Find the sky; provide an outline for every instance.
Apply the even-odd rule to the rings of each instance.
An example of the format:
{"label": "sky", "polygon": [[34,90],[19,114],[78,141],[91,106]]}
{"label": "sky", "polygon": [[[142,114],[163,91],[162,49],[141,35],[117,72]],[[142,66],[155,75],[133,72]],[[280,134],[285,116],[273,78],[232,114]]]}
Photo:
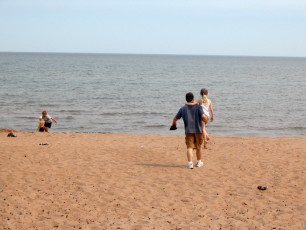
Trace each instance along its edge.
{"label": "sky", "polygon": [[300,0],[42,0],[0,0],[0,52],[58,52],[81,53],[117,53],[140,54],[172,54],[195,55],[225,55],[306,57],[306,0]]}

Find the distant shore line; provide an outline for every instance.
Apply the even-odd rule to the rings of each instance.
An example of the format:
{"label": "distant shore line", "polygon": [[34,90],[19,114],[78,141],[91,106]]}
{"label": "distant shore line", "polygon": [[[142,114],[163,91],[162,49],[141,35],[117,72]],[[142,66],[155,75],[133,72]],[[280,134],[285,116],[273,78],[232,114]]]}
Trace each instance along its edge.
{"label": "distant shore line", "polygon": [[37,51],[0,51],[0,54],[30,54],[55,55],[103,55],[116,56],[120,55],[131,56],[167,56],[186,57],[184,56],[191,57],[218,57],[249,58],[288,58],[301,59],[305,59],[306,57],[304,56],[287,56],[255,55],[239,55],[231,54],[233,55],[227,54],[199,54],[193,53],[195,54],[189,53],[190,54],[184,53],[186,54],[168,53],[107,53],[85,52],[63,52]]}

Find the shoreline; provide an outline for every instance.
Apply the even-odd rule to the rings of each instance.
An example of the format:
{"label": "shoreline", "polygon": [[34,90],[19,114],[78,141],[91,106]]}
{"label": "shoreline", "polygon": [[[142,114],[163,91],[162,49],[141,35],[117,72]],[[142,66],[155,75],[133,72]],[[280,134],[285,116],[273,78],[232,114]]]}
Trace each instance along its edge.
{"label": "shoreline", "polygon": [[[67,134],[104,134],[125,135],[150,135],[175,136],[179,136],[183,135],[184,137],[185,133],[183,132],[179,133],[175,133],[170,131],[169,132],[168,134],[163,133],[159,134],[155,133],[125,133],[117,132],[119,133],[113,132],[88,132],[60,131],[51,131],[47,133],[58,134],[62,134],[60,133]],[[306,139],[306,135],[305,137],[301,136],[271,136],[251,135],[212,135],[212,137],[216,137],[225,138],[229,137],[229,138],[233,137],[242,138],[270,138],[274,139],[277,138],[284,139],[282,138],[295,139]],[[22,133],[40,133],[37,131],[32,131],[18,130],[7,128],[0,128],[0,133],[7,133],[11,132]]]}
{"label": "shoreline", "polygon": [[[47,229],[169,229],[220,229],[305,229],[306,225],[304,215],[306,211],[306,183],[304,176],[306,161],[306,145],[305,138],[221,137],[212,136],[208,148],[203,154],[204,166],[190,170],[186,168],[186,150],[183,133],[178,135],[154,134],[72,133],[45,133],[16,131],[17,137],[8,137],[5,132],[0,133],[0,222],[3,228],[20,229],[28,229],[32,228]],[[264,191],[256,189],[261,184],[269,187]]]}

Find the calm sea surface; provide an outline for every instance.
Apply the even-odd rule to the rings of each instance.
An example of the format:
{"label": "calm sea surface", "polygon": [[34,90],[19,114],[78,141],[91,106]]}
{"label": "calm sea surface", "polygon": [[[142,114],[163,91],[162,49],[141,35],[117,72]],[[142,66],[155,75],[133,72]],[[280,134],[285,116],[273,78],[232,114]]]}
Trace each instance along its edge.
{"label": "calm sea surface", "polygon": [[179,121],[178,130],[169,132],[169,127],[174,116],[180,107],[184,105],[186,92],[192,91],[199,99],[199,90],[204,87],[209,90],[209,96],[213,102],[215,114],[215,121],[208,126],[208,130],[211,135],[225,136],[283,136],[306,137],[306,58],[233,57],[213,56],[126,55],[87,54],[16,53],[0,53],[0,127],[21,130],[32,131],[36,130],[38,119],[43,110],[47,110],[48,114],[58,119],[58,123],[52,125],[51,132],[101,132],[124,133],[163,134],[183,134],[183,122]]}

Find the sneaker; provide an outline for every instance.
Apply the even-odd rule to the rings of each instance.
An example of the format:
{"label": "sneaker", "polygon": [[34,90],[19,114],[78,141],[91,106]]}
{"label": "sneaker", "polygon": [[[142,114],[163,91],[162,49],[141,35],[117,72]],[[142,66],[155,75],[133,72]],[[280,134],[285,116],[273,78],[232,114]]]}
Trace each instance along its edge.
{"label": "sneaker", "polygon": [[193,169],[193,162],[188,162],[187,167],[189,169]]}
{"label": "sneaker", "polygon": [[204,164],[201,160],[199,161],[197,161],[196,166],[197,167],[202,167]]}

